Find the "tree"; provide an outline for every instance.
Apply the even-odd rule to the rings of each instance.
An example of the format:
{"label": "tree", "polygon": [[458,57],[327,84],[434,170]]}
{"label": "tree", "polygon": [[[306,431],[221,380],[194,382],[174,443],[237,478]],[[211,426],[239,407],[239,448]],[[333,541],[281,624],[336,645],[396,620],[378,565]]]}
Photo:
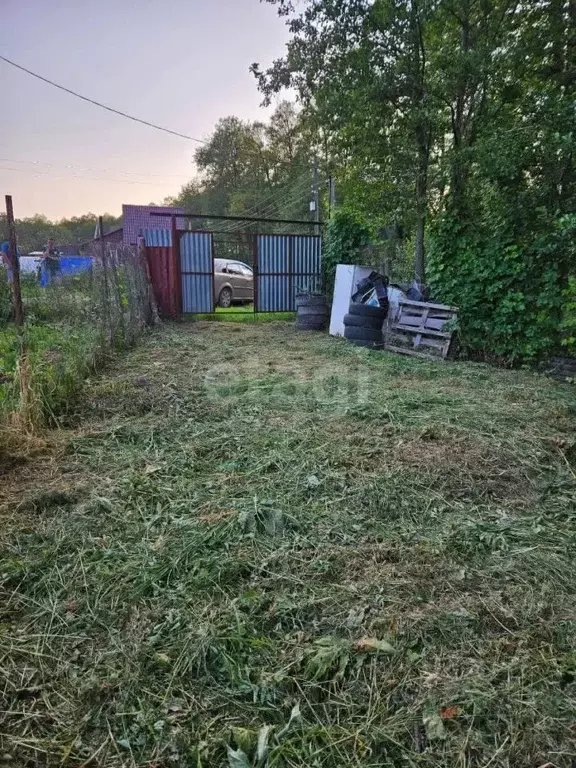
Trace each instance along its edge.
{"label": "tree", "polygon": [[[558,346],[570,274],[574,274],[574,223],[566,216],[575,207],[574,170],[575,80],[572,42],[574,35],[574,4],[551,0],[539,0],[533,3],[490,2],[485,7],[492,17],[480,17],[476,30],[476,50],[481,50],[484,70],[480,108],[474,110],[466,128],[466,116],[460,144],[455,143],[450,153],[452,171],[445,204],[433,228],[431,240],[431,278],[439,296],[461,307],[463,332],[471,347],[514,361],[542,357]],[[450,71],[447,64],[440,67],[446,82]],[[475,82],[473,72],[465,86]]]}
{"label": "tree", "polygon": [[271,218],[309,218],[308,204],[310,197],[311,167],[311,153],[308,134],[301,116],[290,102],[281,102],[267,123],[242,121],[235,117],[228,117],[220,120],[207,144],[196,151],[195,160],[200,172],[199,178],[188,183],[170,203],[182,206],[195,213]]}
{"label": "tree", "polygon": [[[16,220],[16,228],[19,247],[22,253],[26,253],[41,250],[45,247],[48,239],[54,239],[57,245],[80,245],[92,239],[94,234],[98,218],[95,214],[89,213],[82,216],[51,221],[41,214]],[[105,231],[121,226],[121,217],[116,217],[109,214],[104,214],[103,219]],[[5,214],[0,214],[0,236],[7,231]]]}
{"label": "tree", "polygon": [[[368,177],[388,176],[398,190],[398,199],[405,203],[401,215],[406,223],[415,226],[415,274],[421,280],[425,276],[425,227],[428,203],[428,175],[435,130],[435,115],[428,80],[426,31],[435,2],[428,0],[351,0],[339,3],[328,0],[310,0],[303,12],[297,14],[290,0],[267,0],[277,6],[279,14],[290,18],[289,27],[292,34],[285,57],[263,71],[257,63],[251,68],[266,99],[286,87],[294,88],[306,110],[331,133],[331,148],[348,168],[355,168]],[[395,215],[389,217],[388,225],[396,219]]]}

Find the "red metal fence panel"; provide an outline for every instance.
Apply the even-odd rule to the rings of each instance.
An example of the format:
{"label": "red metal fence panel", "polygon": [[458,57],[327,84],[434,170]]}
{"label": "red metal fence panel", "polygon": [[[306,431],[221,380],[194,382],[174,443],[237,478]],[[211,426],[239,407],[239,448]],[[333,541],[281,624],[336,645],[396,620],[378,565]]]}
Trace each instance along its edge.
{"label": "red metal fence panel", "polygon": [[159,312],[162,316],[175,318],[180,316],[178,275],[174,263],[174,252],[172,246],[146,246],[146,257],[148,262],[153,289]]}

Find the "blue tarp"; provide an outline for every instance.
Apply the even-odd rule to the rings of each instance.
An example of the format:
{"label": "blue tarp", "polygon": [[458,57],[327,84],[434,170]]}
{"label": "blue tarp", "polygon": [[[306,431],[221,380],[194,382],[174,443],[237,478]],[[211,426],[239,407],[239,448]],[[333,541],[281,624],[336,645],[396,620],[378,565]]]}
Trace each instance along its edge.
{"label": "blue tarp", "polygon": [[[92,261],[91,257],[75,256],[60,257],[60,268],[59,275],[71,275],[88,272],[92,269]],[[46,268],[42,265],[40,284],[43,286],[47,285],[49,281]]]}

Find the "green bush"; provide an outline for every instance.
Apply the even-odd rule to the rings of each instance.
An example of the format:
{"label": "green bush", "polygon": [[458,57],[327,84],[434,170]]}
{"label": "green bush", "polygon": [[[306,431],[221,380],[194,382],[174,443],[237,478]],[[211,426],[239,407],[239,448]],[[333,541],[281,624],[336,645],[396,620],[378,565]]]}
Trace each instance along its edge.
{"label": "green bush", "polygon": [[574,252],[574,234],[576,230],[576,216],[549,217],[544,209],[521,227],[504,215],[483,218],[481,210],[475,222],[464,224],[455,216],[447,214],[434,227],[430,241],[428,275],[435,297],[447,303],[458,307],[462,341],[470,350],[488,357],[494,356],[510,364],[534,361],[545,357],[560,347],[562,331],[569,332],[575,316],[568,313],[569,302],[564,290],[566,266]]}
{"label": "green bush", "polygon": [[363,250],[370,242],[370,233],[366,224],[356,215],[348,211],[337,211],[328,223],[323,250],[323,262],[325,283],[327,295],[331,297],[333,293],[336,268],[338,263],[358,263]]}
{"label": "green bush", "polygon": [[572,355],[576,355],[576,276],[569,278],[569,284],[563,295],[564,301],[563,308],[562,321],[560,327],[562,334],[562,346]]}
{"label": "green bush", "polygon": [[5,324],[11,319],[12,311],[12,304],[11,289],[7,277],[7,272],[5,267],[0,266],[0,326]]}

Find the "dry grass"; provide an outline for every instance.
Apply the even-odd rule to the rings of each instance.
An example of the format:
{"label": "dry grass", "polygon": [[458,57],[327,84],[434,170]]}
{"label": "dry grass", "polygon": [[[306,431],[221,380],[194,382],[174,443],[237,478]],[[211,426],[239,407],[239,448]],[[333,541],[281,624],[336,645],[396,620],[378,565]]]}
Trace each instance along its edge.
{"label": "dry grass", "polygon": [[1,499],[4,518],[2,578],[0,755],[12,766],[177,766],[197,768],[263,766],[463,768],[571,768],[576,754],[575,558],[576,552],[575,404],[572,390],[529,373],[494,370],[482,365],[440,365],[356,349],[342,341],[295,332],[289,324],[199,323],[158,330],[104,377],[88,383],[84,399],[45,452],[5,469]]}

